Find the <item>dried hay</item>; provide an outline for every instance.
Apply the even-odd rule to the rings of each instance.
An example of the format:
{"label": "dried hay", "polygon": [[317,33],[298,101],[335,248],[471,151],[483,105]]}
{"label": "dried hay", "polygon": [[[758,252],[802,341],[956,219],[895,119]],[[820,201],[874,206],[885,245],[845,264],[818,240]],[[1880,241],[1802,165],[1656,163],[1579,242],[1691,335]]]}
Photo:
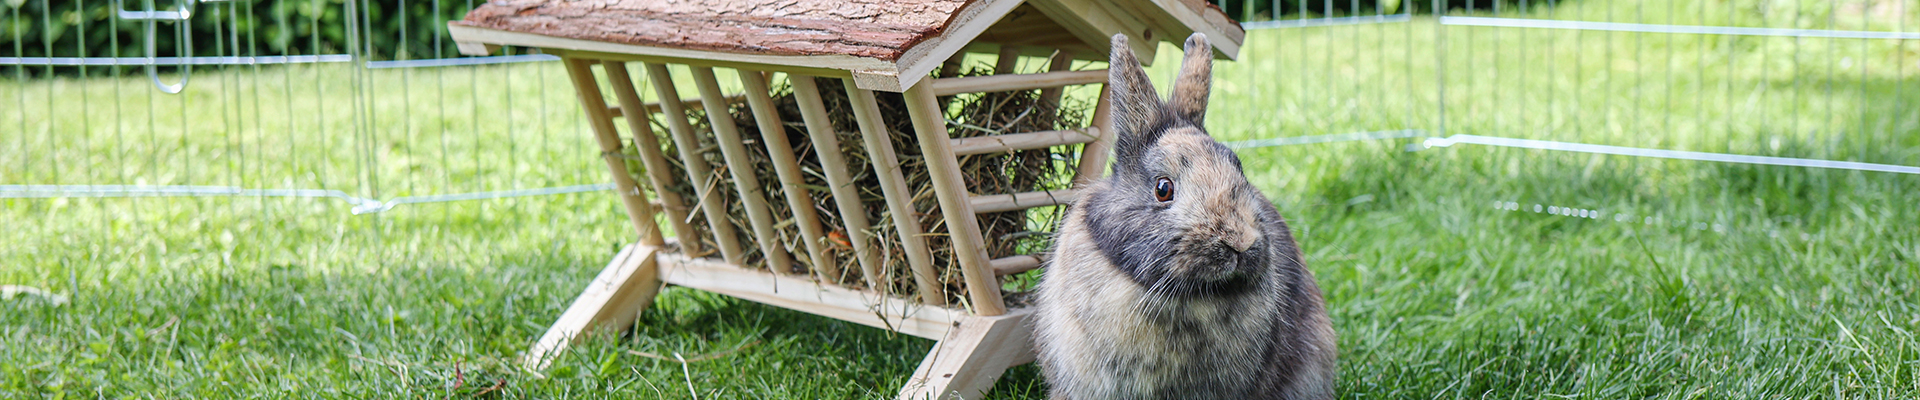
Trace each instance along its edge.
{"label": "dried hay", "polygon": [[[1072,98],[1059,104],[1043,104],[1039,90],[960,95],[943,98],[951,138],[1082,128],[1087,126],[1093,101]],[[916,292],[904,250],[899,248],[896,231],[841,81],[820,78],[817,82],[840,145],[859,193],[884,263],[881,291],[911,297]],[[951,242],[901,94],[875,91],[880,108],[932,254],[932,260],[950,305],[964,302],[963,278],[953,255]],[[1074,173],[1081,145],[961,157],[959,161],[970,193],[991,195],[1068,188]],[[831,282],[852,287],[866,286],[824,175],[789,85],[782,79],[774,88],[774,101],[805,177],[805,183],[842,274]],[[796,270],[783,273],[802,274],[810,272],[808,255],[759,131],[746,102],[730,103],[730,113],[758,170],[754,171],[777,223],[781,244],[793,257]],[[1064,213],[1063,207],[1046,207],[978,216],[990,258],[1045,252],[1050,248],[1051,232]],[[764,256],[756,246],[733,180],[712,135],[709,121],[700,107],[689,107],[687,115],[703,145],[697,150],[712,166],[715,181],[701,183],[715,191],[706,201],[725,201],[749,268],[765,268]],[[691,185],[682,178],[666,190],[679,193],[693,211],[692,225],[702,230],[703,249],[714,249]],[[675,178],[687,176],[671,140],[662,139]],[[988,75],[991,68],[974,68],[955,76]],[[656,119],[656,134],[667,135],[667,128]],[[1030,287],[1032,279],[1019,280]]]}

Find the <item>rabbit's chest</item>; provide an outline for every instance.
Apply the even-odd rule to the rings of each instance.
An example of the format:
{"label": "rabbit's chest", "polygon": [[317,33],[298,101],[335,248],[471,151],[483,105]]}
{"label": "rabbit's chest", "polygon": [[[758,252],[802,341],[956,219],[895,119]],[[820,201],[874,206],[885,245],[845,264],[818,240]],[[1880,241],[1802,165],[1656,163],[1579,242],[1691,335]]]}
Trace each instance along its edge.
{"label": "rabbit's chest", "polygon": [[1088,353],[1098,355],[1094,384],[1117,398],[1237,398],[1244,394],[1262,364],[1266,340],[1259,326],[1265,319],[1247,313],[1236,305],[1217,302],[1191,302],[1179,306],[1179,311],[1144,313],[1115,304],[1093,313],[1098,321],[1087,321],[1100,328],[1088,330],[1097,339],[1086,343],[1092,347]]}

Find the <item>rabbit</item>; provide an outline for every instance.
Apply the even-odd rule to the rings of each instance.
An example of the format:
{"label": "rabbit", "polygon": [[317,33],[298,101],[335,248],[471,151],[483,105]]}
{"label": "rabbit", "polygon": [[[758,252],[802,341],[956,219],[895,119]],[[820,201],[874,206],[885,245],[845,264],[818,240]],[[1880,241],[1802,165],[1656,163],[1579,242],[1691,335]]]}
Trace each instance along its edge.
{"label": "rabbit", "polygon": [[1113,36],[1108,85],[1116,140],[1111,175],[1085,186],[1054,237],[1056,247],[1039,286],[1032,320],[1038,362],[1054,399],[1331,399],[1336,365],[1336,339],[1320,292],[1286,224],[1270,201],[1246,180],[1236,154],[1210,137],[1203,125],[1211,78],[1211,50],[1205,36],[1197,33],[1186,39],[1184,59],[1168,103],[1163,103],[1121,34]]}

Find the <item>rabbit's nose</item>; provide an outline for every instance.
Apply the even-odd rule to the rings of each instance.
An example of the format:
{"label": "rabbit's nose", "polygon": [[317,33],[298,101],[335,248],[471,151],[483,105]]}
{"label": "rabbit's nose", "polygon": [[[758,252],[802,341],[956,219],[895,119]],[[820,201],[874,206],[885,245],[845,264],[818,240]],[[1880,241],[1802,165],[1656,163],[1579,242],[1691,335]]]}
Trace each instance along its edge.
{"label": "rabbit's nose", "polygon": [[1259,242],[1260,236],[1258,232],[1247,229],[1242,229],[1227,240],[1227,244],[1231,246],[1235,251],[1243,253],[1247,252],[1252,247]]}

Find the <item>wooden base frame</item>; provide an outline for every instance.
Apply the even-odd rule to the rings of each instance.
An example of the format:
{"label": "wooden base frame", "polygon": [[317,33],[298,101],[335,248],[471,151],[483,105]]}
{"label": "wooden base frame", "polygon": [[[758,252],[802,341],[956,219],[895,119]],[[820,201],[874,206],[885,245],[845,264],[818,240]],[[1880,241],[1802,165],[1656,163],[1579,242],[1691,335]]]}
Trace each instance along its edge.
{"label": "wooden base frame", "polygon": [[973,316],[962,310],[916,304],[906,299],[868,291],[821,284],[796,276],[778,275],[712,260],[661,252],[658,247],[636,244],[621,250],[527,353],[521,364],[529,370],[541,369],[573,343],[595,335],[604,335],[631,324],[665,284],[687,287],[938,341],[899,393],[898,399],[977,399],[990,389],[1006,369],[1033,361],[1029,309],[1012,309],[1006,314],[994,316]]}
{"label": "wooden base frame", "polygon": [[[606,334],[629,327],[665,284],[712,292],[938,341],[899,393],[900,399],[980,398],[1008,368],[1034,360],[1029,309],[1007,308],[999,294],[999,276],[1038,268],[1045,254],[988,259],[974,218],[960,218],[945,225],[957,249],[957,268],[965,283],[962,302],[949,305],[930,262],[917,222],[895,227],[917,286],[910,292],[900,293],[817,283],[829,276],[841,276],[837,270],[798,271],[779,243],[791,243],[774,227],[768,197],[746,172],[757,167],[744,158],[746,147],[731,119],[715,117],[728,112],[725,103],[670,98],[679,95],[666,64],[652,63],[641,65],[661,101],[643,105],[626,63],[567,51],[565,62],[630,220],[641,239],[618,253],[521,360],[526,369],[541,369],[573,343],[596,334]],[[1076,190],[970,196],[957,169],[957,153],[976,154],[1084,143],[1077,183],[1102,174],[1112,138],[1104,89],[1091,126],[1076,130],[1018,133],[962,140],[949,140],[937,94],[984,91],[1046,89],[1057,95],[1061,86],[1104,82],[1105,71],[1053,71],[1033,74],[923,80],[904,93],[923,154],[928,154],[941,213],[955,217],[1069,203]],[[890,215],[909,215],[927,211],[913,209],[872,92],[842,77],[866,148],[875,158],[871,165],[850,165],[843,159],[823,154],[821,160],[836,200],[855,199],[847,171],[870,166],[880,176]],[[657,108],[677,148],[697,148],[709,138],[697,137],[683,116],[689,103],[707,110],[727,172],[749,185],[733,200],[708,196],[730,188],[700,187],[694,198],[682,198],[658,189],[675,183],[704,182],[718,172],[699,157],[676,153],[687,167],[685,180],[666,172],[667,155],[651,126]],[[741,70],[745,95],[722,94],[711,67],[693,66],[690,71],[702,99],[745,99],[753,109],[758,127],[772,130],[781,125],[766,95],[770,73]],[[793,84],[812,140],[834,139],[820,102],[819,89],[810,76],[799,74]],[[789,142],[765,140],[774,163],[789,208],[810,198],[802,185]],[[799,215],[799,241],[809,265],[824,265],[823,228],[812,215]],[[741,201],[748,215],[750,244],[737,239],[730,224],[716,223],[726,201]],[[628,174],[628,157],[618,157],[626,143],[613,120],[624,117],[641,165],[648,167],[644,182]],[[758,247],[778,273],[740,266],[743,245]],[[872,281],[881,262],[869,251],[858,256],[867,287],[886,287]],[[868,220],[853,217],[843,221],[848,232],[867,232]],[[665,215],[677,237],[669,242],[655,219]],[[610,83],[617,106],[608,105],[601,85]],[[854,236],[857,252],[879,238]],[[706,227],[690,223],[695,212],[708,217]],[[714,249],[693,248],[710,234]],[[818,148],[839,148],[837,141],[815,142]],[[836,205],[842,209],[859,209],[857,201]],[[603,67],[605,82],[591,67]],[[657,197],[657,203],[647,200],[648,189]]]}

